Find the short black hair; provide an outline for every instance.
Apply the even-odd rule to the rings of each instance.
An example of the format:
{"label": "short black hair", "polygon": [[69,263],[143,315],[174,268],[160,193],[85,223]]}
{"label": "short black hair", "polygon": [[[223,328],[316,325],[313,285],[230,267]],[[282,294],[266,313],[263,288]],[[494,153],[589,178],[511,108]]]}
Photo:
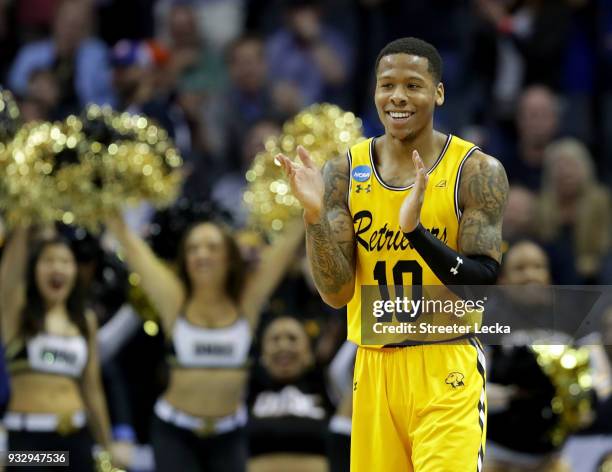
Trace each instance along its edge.
{"label": "short black hair", "polygon": [[428,60],[428,70],[432,75],[435,81],[439,82],[442,77],[443,68],[442,59],[439,53],[435,47],[426,41],[412,37],[406,37],[397,39],[387,44],[380,52],[376,60],[375,69],[377,73],[379,64],[383,57],[394,54],[407,54],[425,58]]}

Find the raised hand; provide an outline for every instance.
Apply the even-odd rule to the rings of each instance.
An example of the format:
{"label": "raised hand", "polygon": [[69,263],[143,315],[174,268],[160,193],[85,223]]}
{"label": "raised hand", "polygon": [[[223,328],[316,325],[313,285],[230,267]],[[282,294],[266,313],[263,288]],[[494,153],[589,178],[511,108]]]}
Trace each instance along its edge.
{"label": "raised hand", "polygon": [[429,177],[427,174],[424,163],[416,150],[414,150],[412,157],[416,171],[415,184],[411,191],[404,200],[400,209],[399,219],[400,227],[403,232],[411,232],[416,229],[420,221],[420,217],[421,209],[423,204],[425,191],[427,186]]}
{"label": "raised hand", "polygon": [[288,179],[293,194],[298,200],[304,209],[304,215],[307,222],[312,223],[319,222],[323,211],[325,186],[322,174],[320,170],[313,161],[304,147],[298,146],[297,151],[302,164],[296,163],[283,154],[277,154],[276,159],[281,165]]}

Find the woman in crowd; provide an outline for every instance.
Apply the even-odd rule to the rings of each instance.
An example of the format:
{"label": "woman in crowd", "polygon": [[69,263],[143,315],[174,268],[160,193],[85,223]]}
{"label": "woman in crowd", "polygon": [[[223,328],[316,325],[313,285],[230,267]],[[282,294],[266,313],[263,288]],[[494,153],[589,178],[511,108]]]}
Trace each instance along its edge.
{"label": "woman in crowd", "polygon": [[159,471],[174,470],[179,463],[181,471],[242,471],[246,469],[247,443],[244,431],[247,415],[243,402],[248,375],[247,364],[252,335],[263,307],[281,279],[303,237],[302,220],[290,222],[284,235],[263,251],[257,269],[247,274],[236,241],[225,227],[214,222],[199,222],[187,230],[179,247],[178,274],[167,268],[146,243],[118,217],[108,222],[108,227],[122,246],[128,264],[141,278],[141,285],[157,310],[168,341],[170,368],[169,386],[156,404],[152,435],[156,464]]}
{"label": "woman in crowd", "polygon": [[591,155],[585,145],[572,138],[566,138],[552,143],[546,150],[543,185],[541,193],[537,218],[540,239],[544,242],[552,264],[552,272],[556,277],[555,284],[576,284],[596,281],[599,273],[602,259],[610,248],[611,234],[610,220],[611,206],[609,191],[596,181]]}
{"label": "woman in crowd", "polygon": [[2,333],[11,380],[12,394],[4,420],[8,435],[8,451],[69,451],[69,471],[93,471],[93,439],[107,451],[112,447],[107,409],[99,370],[96,335],[97,329],[96,317],[86,306],[77,275],[77,266],[74,253],[66,241],[58,237],[42,240],[34,248],[28,262],[29,232],[28,228],[17,228],[5,247],[0,268],[0,306]]}
{"label": "woman in crowd", "polygon": [[[568,466],[560,457],[560,445],[553,439],[553,432],[560,419],[551,406],[554,397],[558,394],[552,381],[540,365],[536,354],[530,347],[535,344],[569,344],[569,336],[552,328],[555,324],[555,314],[550,304],[550,281],[551,277],[547,256],[541,247],[531,241],[523,240],[512,245],[505,255],[499,279],[500,292],[508,293],[499,304],[493,306],[489,312],[504,319],[500,312],[508,311],[515,316],[507,319],[512,328],[512,333],[504,336],[500,341],[501,345],[488,346],[487,369],[488,422],[487,431],[487,451],[484,470],[488,472],[569,472]],[[521,320],[525,313],[529,316],[527,324]]]}
{"label": "woman in crowd", "polygon": [[248,402],[249,408],[249,434],[251,458],[249,465],[249,472],[324,472],[328,470],[326,454],[326,443],[329,421],[333,408],[327,393],[323,370],[315,364],[312,346],[303,325],[297,318],[282,316],[271,321],[264,331],[260,364],[255,369],[250,385]]}

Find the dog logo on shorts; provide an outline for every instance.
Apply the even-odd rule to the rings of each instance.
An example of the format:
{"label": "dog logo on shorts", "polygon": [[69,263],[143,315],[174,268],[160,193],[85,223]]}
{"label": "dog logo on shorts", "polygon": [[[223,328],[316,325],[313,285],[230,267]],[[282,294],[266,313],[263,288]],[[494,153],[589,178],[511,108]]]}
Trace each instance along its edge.
{"label": "dog logo on shorts", "polygon": [[465,376],[461,373],[457,372],[451,372],[447,377],[445,381],[445,383],[450,385],[455,389],[457,388],[465,385],[463,381],[464,377]]}

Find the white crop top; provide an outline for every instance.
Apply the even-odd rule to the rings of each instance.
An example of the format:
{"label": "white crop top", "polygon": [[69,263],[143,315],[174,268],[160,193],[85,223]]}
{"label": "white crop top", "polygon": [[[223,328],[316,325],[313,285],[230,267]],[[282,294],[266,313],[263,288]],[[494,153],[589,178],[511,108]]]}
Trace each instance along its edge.
{"label": "white crop top", "polygon": [[28,339],[26,345],[7,357],[9,368],[12,372],[24,370],[31,370],[37,372],[64,375],[72,377],[80,377],[87,363],[88,357],[88,344],[83,336],[64,336],[41,333]]}
{"label": "white crop top", "polygon": [[251,343],[251,330],[248,321],[244,318],[240,318],[232,325],[222,328],[204,328],[190,323],[183,317],[179,317],[174,324],[170,354],[172,363],[181,367],[200,368],[238,368],[246,366]]}

